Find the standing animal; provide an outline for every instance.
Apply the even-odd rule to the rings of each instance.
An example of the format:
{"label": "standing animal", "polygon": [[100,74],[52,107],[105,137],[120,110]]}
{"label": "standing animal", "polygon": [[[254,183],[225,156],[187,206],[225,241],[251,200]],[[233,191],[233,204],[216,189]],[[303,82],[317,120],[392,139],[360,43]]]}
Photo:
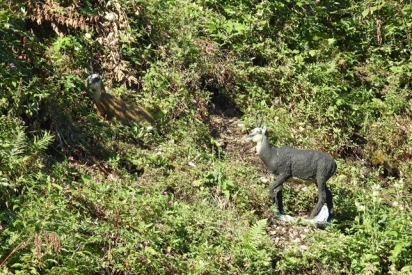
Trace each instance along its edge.
{"label": "standing animal", "polygon": [[89,89],[93,91],[93,100],[97,108],[97,112],[99,116],[105,120],[111,120],[115,118],[122,123],[128,125],[128,124],[137,123],[149,124],[155,129],[155,122],[153,118],[147,110],[140,106],[136,104],[130,104],[125,102],[119,98],[113,96],[107,93],[104,87],[101,76],[98,74],[91,74],[87,79],[87,85]]}
{"label": "standing animal", "polygon": [[[319,198],[317,204],[310,214],[310,218],[317,216],[326,202],[329,214],[328,220],[331,221],[333,214],[333,203],[332,194],[326,185],[327,180],[334,175],[337,166],[333,158],[327,154],[320,151],[310,150],[299,150],[286,146],[276,148],[271,146],[266,135],[266,124],[262,129],[257,122],[257,117],[255,117],[255,127],[252,131],[246,138],[247,141],[251,141],[256,143],[256,151],[262,161],[265,165],[270,175],[275,178],[274,182],[269,186],[269,193],[279,212],[283,213],[282,192],[282,186],[284,182],[292,179],[299,182],[313,182],[317,184],[319,194]],[[263,119],[263,114],[261,124]]]}

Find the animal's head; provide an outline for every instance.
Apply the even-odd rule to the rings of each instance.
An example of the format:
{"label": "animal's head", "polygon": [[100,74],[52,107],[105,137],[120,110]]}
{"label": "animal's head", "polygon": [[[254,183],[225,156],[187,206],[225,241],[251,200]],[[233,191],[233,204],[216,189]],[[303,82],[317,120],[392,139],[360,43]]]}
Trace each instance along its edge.
{"label": "animal's head", "polygon": [[102,89],[102,79],[100,75],[98,74],[92,74],[88,76],[87,81],[87,87],[92,90],[98,90]]}
{"label": "animal's head", "polygon": [[95,74],[93,73],[87,77],[87,86],[92,92],[93,90],[93,99],[95,103],[98,103],[100,100],[102,92],[103,93],[105,93],[105,91],[101,76],[99,74]]}
{"label": "animal's head", "polygon": [[258,124],[257,120],[257,116],[256,114],[255,121],[255,127],[249,135],[245,138],[247,142],[248,141],[252,141],[256,143],[262,141],[263,137],[265,136],[266,130],[266,125],[262,126],[264,127],[258,126],[261,125],[263,120],[263,114],[262,114],[260,123]]}

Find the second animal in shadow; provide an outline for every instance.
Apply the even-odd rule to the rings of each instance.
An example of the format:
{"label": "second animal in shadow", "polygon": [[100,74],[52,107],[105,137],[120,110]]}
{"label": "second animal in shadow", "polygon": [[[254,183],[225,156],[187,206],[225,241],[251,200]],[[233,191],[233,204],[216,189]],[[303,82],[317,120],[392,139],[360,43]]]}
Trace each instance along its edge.
{"label": "second animal in shadow", "polygon": [[145,109],[137,104],[130,104],[126,102],[119,98],[113,96],[107,93],[103,84],[101,76],[98,74],[91,74],[87,79],[87,86],[93,93],[93,100],[96,106],[98,115],[105,120],[110,121],[114,119],[114,118],[123,124],[128,125],[136,123],[138,124],[147,125],[154,129],[155,129],[155,121],[150,113]]}

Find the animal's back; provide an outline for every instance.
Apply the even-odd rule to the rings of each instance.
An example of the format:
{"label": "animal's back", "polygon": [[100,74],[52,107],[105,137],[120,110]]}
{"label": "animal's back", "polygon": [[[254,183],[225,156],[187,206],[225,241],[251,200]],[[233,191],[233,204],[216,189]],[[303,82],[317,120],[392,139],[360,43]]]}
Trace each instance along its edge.
{"label": "animal's back", "polygon": [[105,119],[110,120],[115,118],[124,124],[137,123],[147,123],[154,126],[155,122],[153,118],[149,113],[149,112],[142,107],[136,104],[129,104],[118,98],[106,93],[102,93],[100,100],[96,104],[99,116]]}
{"label": "animal's back", "polygon": [[322,176],[328,179],[335,173],[336,169],[336,163],[332,157],[325,153],[320,151],[312,150],[308,150],[294,149],[288,146],[284,146],[279,148],[279,155],[283,155],[287,160],[288,165],[290,165],[290,171],[292,177],[304,179],[309,180]]}

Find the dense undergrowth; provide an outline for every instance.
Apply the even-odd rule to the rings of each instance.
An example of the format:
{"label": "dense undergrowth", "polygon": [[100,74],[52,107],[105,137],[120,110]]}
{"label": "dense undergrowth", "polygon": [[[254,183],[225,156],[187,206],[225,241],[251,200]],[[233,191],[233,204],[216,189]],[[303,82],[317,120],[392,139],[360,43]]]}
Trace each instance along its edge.
{"label": "dense undergrowth", "polygon": [[[411,158],[412,148],[411,48],[412,8],[407,1],[269,1],[175,0],[45,1],[2,1],[0,13],[0,113],[0,274],[412,274]],[[267,190],[266,175],[250,144],[244,142],[243,137],[253,126],[254,114],[264,112],[272,144],[322,150],[332,155],[338,163],[337,173],[328,183],[334,195],[335,223],[323,231],[275,221]],[[106,123],[97,117],[84,81],[90,71],[90,61],[103,76],[109,92],[129,102],[138,102],[149,110],[156,119],[159,132],[151,132],[141,127]],[[291,185],[284,186],[285,208],[292,215],[306,215],[317,202],[316,186]],[[307,233],[293,237],[280,236],[281,231]]]}

